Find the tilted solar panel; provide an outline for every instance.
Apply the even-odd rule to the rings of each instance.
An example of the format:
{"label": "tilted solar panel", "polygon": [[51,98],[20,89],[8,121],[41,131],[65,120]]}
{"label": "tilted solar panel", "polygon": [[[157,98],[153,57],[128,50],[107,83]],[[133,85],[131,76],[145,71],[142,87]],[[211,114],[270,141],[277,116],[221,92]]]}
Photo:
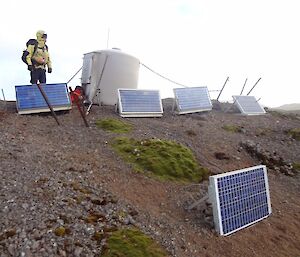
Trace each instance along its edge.
{"label": "tilted solar panel", "polygon": [[[17,109],[19,114],[25,114],[45,112],[51,112],[39,89],[36,85],[23,85],[21,86],[15,86],[16,95],[16,99]],[[62,83],[60,84],[45,84],[41,85],[48,99],[54,110],[54,111],[71,109],[71,104],[69,94],[67,88],[67,83]]]}
{"label": "tilted solar panel", "polygon": [[210,183],[209,188],[209,197],[213,207],[213,212],[215,227],[218,232],[222,235],[227,235],[246,227],[265,218],[271,214],[271,207],[268,182],[266,166],[262,165],[212,176],[208,179]]}
{"label": "tilted solar panel", "polygon": [[118,89],[118,107],[120,116],[125,117],[158,117],[162,116],[163,111],[162,104],[159,91],[157,90],[152,90],[130,89]]}
{"label": "tilted solar panel", "polygon": [[176,110],[179,114],[192,113],[196,112],[212,110],[212,105],[211,101],[207,87],[191,87],[189,88],[177,88],[173,89],[174,91],[175,98]]}
{"label": "tilted solar panel", "polygon": [[263,109],[255,98],[254,96],[233,96],[234,101],[239,110],[244,114],[249,115],[255,115],[264,114],[266,113],[264,109]]}

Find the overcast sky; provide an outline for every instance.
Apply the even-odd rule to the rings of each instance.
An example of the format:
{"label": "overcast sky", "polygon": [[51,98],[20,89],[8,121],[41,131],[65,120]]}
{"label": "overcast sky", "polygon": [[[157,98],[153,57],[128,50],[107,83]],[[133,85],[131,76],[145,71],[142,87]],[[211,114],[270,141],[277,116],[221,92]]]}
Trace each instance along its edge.
{"label": "overcast sky", "polygon": [[[258,98],[262,104],[272,107],[284,104],[300,102],[300,36],[299,28],[300,20],[298,0],[147,0],[69,1],[65,0],[37,1],[10,0],[1,2],[0,67],[0,85],[8,99],[15,99],[14,85],[29,84],[29,73],[26,66],[20,59],[27,40],[35,37],[36,31],[41,29],[47,32],[49,50],[53,65],[53,73],[48,75],[47,83],[67,82],[81,66],[84,53],[108,48],[117,47],[123,51],[136,57],[150,68],[173,80],[188,86],[206,86],[211,90],[221,89],[228,75],[230,79],[220,99],[222,101],[232,100],[232,96],[240,93],[246,78],[248,79],[244,93],[248,92],[258,79],[262,78],[251,94]],[[141,66],[139,80],[139,88],[147,88],[160,89],[162,97],[169,97],[173,95],[172,88],[177,86],[158,77]],[[80,84],[80,74],[69,84],[73,86]],[[211,98],[217,98],[217,93],[211,92]]]}

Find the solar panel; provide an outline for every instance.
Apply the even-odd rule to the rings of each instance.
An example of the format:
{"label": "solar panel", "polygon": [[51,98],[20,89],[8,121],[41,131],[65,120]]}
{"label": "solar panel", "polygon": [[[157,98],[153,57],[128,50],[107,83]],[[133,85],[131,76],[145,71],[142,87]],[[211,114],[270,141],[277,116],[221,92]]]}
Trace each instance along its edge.
{"label": "solar panel", "polygon": [[180,114],[192,113],[197,112],[212,110],[212,105],[207,87],[192,87],[190,88],[177,88],[173,89],[175,97],[176,111]]}
{"label": "solar panel", "polygon": [[[19,86],[15,86],[16,95],[16,99],[17,109],[19,114],[25,114],[45,112],[51,112],[39,89],[36,85],[21,85]],[[67,83],[62,83],[60,84],[45,84],[41,85],[44,91],[47,96],[49,101],[52,106],[54,111],[67,110],[71,109],[71,104],[69,94],[67,88]]]}
{"label": "solar panel", "polygon": [[130,89],[118,89],[118,107],[120,116],[125,117],[158,117],[162,116],[163,112],[162,104],[159,91],[157,90],[152,90]]}
{"label": "solar panel", "polygon": [[266,113],[264,109],[263,109],[255,98],[254,96],[244,96],[238,95],[240,96],[233,96],[234,101],[239,110],[244,114],[249,115],[255,115],[264,114]]}
{"label": "solar panel", "polygon": [[268,182],[266,166],[262,165],[252,167],[209,177],[210,186],[209,184],[209,197],[212,204],[215,228],[222,235],[228,235],[255,223],[265,218],[271,214],[271,207]]}

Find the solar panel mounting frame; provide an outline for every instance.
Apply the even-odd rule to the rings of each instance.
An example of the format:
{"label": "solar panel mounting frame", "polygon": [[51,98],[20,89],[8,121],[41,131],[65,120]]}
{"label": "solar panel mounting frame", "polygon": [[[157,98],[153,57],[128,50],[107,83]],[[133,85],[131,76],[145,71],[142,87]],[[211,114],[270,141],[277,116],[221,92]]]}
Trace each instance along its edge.
{"label": "solar panel mounting frame", "polygon": [[[175,88],[173,89],[174,95],[174,100],[173,111],[174,111],[178,114],[185,114],[199,112],[207,111],[211,111],[212,109],[212,103],[209,94],[208,88],[206,87],[189,87],[187,88]],[[207,99],[206,99],[209,104],[205,106],[199,106],[196,108],[191,108],[186,110],[182,110],[180,101],[181,102],[184,100],[179,98],[181,97],[177,94],[177,91],[185,91],[192,90],[196,90],[198,89],[205,90],[206,95],[207,97]]]}
{"label": "solar panel mounting frame", "polygon": [[[209,181],[209,200],[212,204],[215,228],[220,235],[225,236],[229,235],[237,231],[252,225],[268,217],[272,213],[270,197],[268,180],[267,175],[267,170],[265,165],[260,165],[256,166],[238,170],[229,172],[212,176],[210,176]],[[218,188],[218,179],[230,176],[244,173],[245,175],[250,174],[250,172],[257,170],[262,170],[263,174],[265,190],[265,195],[267,203],[265,204],[265,208],[267,208],[267,212],[263,216],[256,219],[246,224],[244,224],[230,231],[225,231],[224,227],[225,227],[222,221],[222,215],[220,201],[220,196]],[[229,211],[224,209],[226,208],[223,208],[223,216],[226,217],[226,212],[228,215]],[[228,209],[232,212],[234,203],[233,201]],[[250,189],[244,188],[240,190],[244,190],[246,191]],[[248,208],[248,202],[244,203]],[[240,216],[240,220],[245,218]],[[227,196],[222,195],[223,199]],[[247,215],[246,212],[242,215]],[[242,205],[241,201],[239,205]],[[233,189],[232,195],[234,191]],[[252,207],[254,206],[249,206]],[[229,219],[232,217],[228,218]]]}
{"label": "solar panel mounting frame", "polygon": [[[263,109],[255,98],[254,96],[247,96],[239,95],[235,95],[233,96],[232,96],[234,100],[234,103],[238,108],[242,114],[247,115],[259,115],[266,114],[266,110],[265,112],[264,107]],[[256,111],[247,111],[247,108],[249,108],[249,106],[244,106],[242,101],[241,103],[239,98],[248,98],[248,100],[253,101],[249,103],[252,104],[252,109],[253,107],[257,108]]]}
{"label": "solar panel mounting frame", "polygon": [[[163,113],[163,108],[159,90],[149,89],[139,89],[123,88],[119,88],[118,91],[118,102],[116,108],[117,111],[119,111],[119,115],[122,117],[162,117]],[[157,95],[159,99],[159,111],[151,112],[140,111],[130,112],[127,111],[127,112],[123,110],[122,99],[121,91],[123,91],[124,90],[128,91],[145,92],[157,92]]]}

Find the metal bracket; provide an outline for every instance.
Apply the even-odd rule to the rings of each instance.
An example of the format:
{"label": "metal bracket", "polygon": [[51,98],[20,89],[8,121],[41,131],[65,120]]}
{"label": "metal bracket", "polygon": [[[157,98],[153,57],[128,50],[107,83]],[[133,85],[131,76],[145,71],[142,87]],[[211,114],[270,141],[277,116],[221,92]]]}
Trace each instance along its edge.
{"label": "metal bracket", "polygon": [[207,195],[203,196],[203,197],[192,204],[186,209],[191,210],[196,207],[203,203],[208,199],[209,199],[208,193]]}

